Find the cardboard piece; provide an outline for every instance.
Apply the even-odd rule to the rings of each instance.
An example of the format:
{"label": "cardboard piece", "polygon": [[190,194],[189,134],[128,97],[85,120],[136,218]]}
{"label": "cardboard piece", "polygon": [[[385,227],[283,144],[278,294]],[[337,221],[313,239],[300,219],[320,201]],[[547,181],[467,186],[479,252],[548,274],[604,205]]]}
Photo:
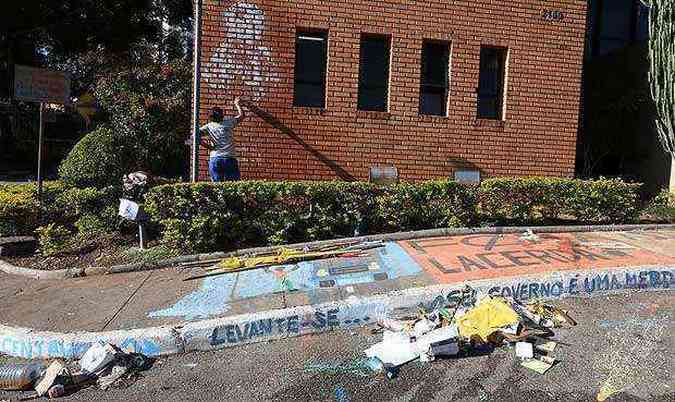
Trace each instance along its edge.
{"label": "cardboard piece", "polygon": [[547,341],[547,342],[540,344],[536,345],[535,347],[537,350],[549,353],[552,353],[555,349],[557,347],[557,343],[553,341]]}
{"label": "cardboard piece", "polygon": [[67,370],[65,364],[59,360],[55,360],[50,364],[41,380],[36,384],[35,389],[38,396],[42,396],[46,394],[55,382],[57,377]]}
{"label": "cardboard piece", "polygon": [[554,365],[555,359],[550,357],[542,356],[538,359],[531,359],[521,362],[522,366],[543,375]]}

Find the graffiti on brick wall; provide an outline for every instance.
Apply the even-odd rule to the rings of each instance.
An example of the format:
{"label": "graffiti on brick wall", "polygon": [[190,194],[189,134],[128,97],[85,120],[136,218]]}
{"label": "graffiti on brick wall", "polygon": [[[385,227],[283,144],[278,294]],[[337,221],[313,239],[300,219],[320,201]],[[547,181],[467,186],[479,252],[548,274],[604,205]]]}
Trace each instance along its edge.
{"label": "graffiti on brick wall", "polygon": [[270,48],[263,43],[263,36],[265,32],[266,19],[265,14],[256,4],[244,2],[237,2],[223,12],[224,31],[222,40],[219,46],[204,65],[202,77],[209,87],[248,97],[251,101],[257,101],[265,96],[270,83],[279,82],[279,75],[275,68]]}

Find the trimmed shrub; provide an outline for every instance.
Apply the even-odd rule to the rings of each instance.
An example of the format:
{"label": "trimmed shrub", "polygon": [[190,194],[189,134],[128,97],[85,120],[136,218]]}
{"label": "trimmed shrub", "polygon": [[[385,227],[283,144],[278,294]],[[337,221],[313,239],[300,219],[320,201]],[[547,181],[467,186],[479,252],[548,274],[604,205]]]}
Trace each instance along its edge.
{"label": "trimmed shrub", "polygon": [[[145,208],[151,218],[150,233],[159,233],[164,246],[185,251],[210,251],[310,241],[382,233],[450,227],[463,227],[494,223],[532,225],[556,222],[586,224],[635,222],[639,211],[639,185],[606,179],[591,181],[548,178],[497,178],[484,181],[480,186],[465,185],[450,181],[432,181],[414,184],[406,183],[383,187],[361,182],[275,182],[253,181],[222,183],[173,184],[154,187],[145,195]],[[45,183],[45,201],[42,213],[44,225],[53,224],[76,235],[76,239],[93,238],[126,225],[133,231],[135,226],[117,217],[117,200],[120,188],[72,188],[61,182]],[[38,208],[34,184],[0,186],[0,225],[4,235],[30,234],[36,229]],[[651,204],[668,205],[668,197],[661,195]],[[45,235],[47,240],[56,229],[52,227]]]}
{"label": "trimmed shrub", "polygon": [[27,191],[23,186],[0,186],[0,236],[7,236],[24,235],[32,231],[37,226],[38,212],[38,205],[37,200],[31,191]]}
{"label": "trimmed shrub", "polygon": [[372,227],[369,233],[380,233],[450,227],[472,226],[478,223],[476,210],[477,186],[465,185],[452,181],[429,181],[417,184],[403,183],[382,191],[376,198],[375,222],[371,223]]}
{"label": "trimmed shrub", "polygon": [[[110,186],[101,189],[95,188],[69,188],[65,190],[55,199],[54,208],[58,210],[64,223],[78,226],[77,222],[80,221],[80,226],[99,226],[108,230],[112,230],[120,220],[117,214],[118,199],[121,191],[118,187]],[[95,219],[99,223],[92,223]],[[84,223],[85,219],[89,223]]]}
{"label": "trimmed shrub", "polygon": [[208,183],[161,186],[153,189],[146,196],[146,208],[155,222],[159,222],[163,229],[163,241],[171,246],[193,251],[219,250],[250,246],[281,244],[386,232],[450,226],[468,226],[477,222],[475,211],[475,188],[445,181],[424,183],[420,185],[404,184],[387,187],[379,187],[366,183],[324,182],[251,182],[214,184]]}
{"label": "trimmed shrub", "polygon": [[653,200],[651,200],[642,212],[651,219],[656,221],[674,223],[675,221],[675,192],[670,192],[666,189],[664,189],[655,196]]}
{"label": "trimmed shrub", "polygon": [[[38,226],[39,205],[37,197],[37,187],[35,183],[27,183],[23,184],[12,184],[0,185],[0,236],[31,235]],[[43,182],[43,204],[42,215],[44,221],[49,222],[57,218],[61,214],[54,208],[56,198],[63,192],[66,187],[62,182]]]}
{"label": "trimmed shrub", "polygon": [[[44,182],[43,189],[42,220],[45,224],[54,223],[61,225],[71,230],[82,228],[92,229],[96,226],[106,231],[114,230],[118,225],[121,219],[117,216],[117,208],[119,189],[112,187],[107,187],[102,189],[90,188],[81,189],[69,187],[62,182]],[[13,184],[0,186],[0,236],[21,235],[32,235],[39,225],[38,214],[37,188],[35,182],[26,184]]]}
{"label": "trimmed shrub", "polygon": [[637,221],[639,215],[641,202],[639,193],[642,184],[627,183],[619,179],[598,179],[600,180],[575,181],[575,190],[572,196],[566,200],[565,208],[563,212],[573,216],[581,223],[633,223]]}
{"label": "trimmed shrub", "polygon": [[66,184],[77,187],[103,187],[115,184],[119,184],[125,171],[119,143],[111,129],[105,126],[101,126],[83,137],[75,146],[59,167],[59,175]]}
{"label": "trimmed shrub", "polygon": [[485,180],[480,186],[479,204],[483,220],[503,224],[538,224],[572,220],[578,223],[633,223],[638,217],[640,202],[639,191],[641,184],[626,183],[619,179],[579,180],[532,177],[530,178],[498,178]]}
{"label": "trimmed shrub", "polygon": [[64,227],[55,223],[51,223],[47,225],[37,228],[36,233],[38,237],[39,249],[43,256],[52,256],[67,251],[68,244],[71,233]]}
{"label": "trimmed shrub", "polygon": [[518,224],[537,224],[561,221],[580,223],[626,223],[635,221],[639,208],[638,185],[616,180],[587,181],[549,178],[498,178],[484,181],[480,187],[460,184],[450,181],[433,181],[414,184],[406,183],[384,187],[363,183],[327,182],[263,182],[257,181],[215,184],[209,183],[171,185],[156,187],[146,195],[146,208],[155,223],[160,223],[163,244],[189,251],[214,251],[253,246],[270,245],[372,234],[449,227],[472,226],[483,223]]}

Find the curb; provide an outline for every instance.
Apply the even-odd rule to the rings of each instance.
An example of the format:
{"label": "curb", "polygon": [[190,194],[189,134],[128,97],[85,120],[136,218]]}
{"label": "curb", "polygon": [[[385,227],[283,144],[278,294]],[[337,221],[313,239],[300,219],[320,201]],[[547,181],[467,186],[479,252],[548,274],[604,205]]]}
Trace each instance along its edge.
{"label": "curb", "polygon": [[78,359],[96,341],[111,342],[127,352],[133,352],[155,357],[197,351],[207,351],[247,344],[340,330],[346,330],[374,324],[380,317],[414,311],[420,304],[430,311],[448,303],[457,303],[463,287],[469,284],[476,292],[475,297],[486,295],[511,296],[523,301],[534,299],[549,300],[575,296],[591,296],[630,291],[656,291],[675,288],[675,266],[645,266],[626,268],[592,269],[473,281],[408,289],[385,294],[360,298],[353,296],[344,300],[240,315],[185,323],[181,325],[101,332],[57,333],[0,325],[0,353],[25,359],[48,358]]}
{"label": "curb", "polygon": [[635,224],[632,225],[612,225],[554,226],[533,226],[470,228],[447,228],[373,235],[292,244],[281,246],[270,246],[244,249],[231,252],[220,252],[180,256],[152,263],[127,264],[109,267],[93,267],[48,271],[14,266],[0,259],[0,271],[9,274],[23,276],[38,280],[57,280],[81,277],[156,270],[167,268],[183,263],[245,255],[255,253],[265,253],[274,251],[282,247],[292,247],[301,248],[307,246],[322,246],[349,241],[400,241],[431,237],[438,237],[456,235],[487,234],[501,234],[522,233],[530,228],[537,233],[559,233],[633,231],[639,230],[648,231],[675,229],[675,224],[649,224],[645,225]]}

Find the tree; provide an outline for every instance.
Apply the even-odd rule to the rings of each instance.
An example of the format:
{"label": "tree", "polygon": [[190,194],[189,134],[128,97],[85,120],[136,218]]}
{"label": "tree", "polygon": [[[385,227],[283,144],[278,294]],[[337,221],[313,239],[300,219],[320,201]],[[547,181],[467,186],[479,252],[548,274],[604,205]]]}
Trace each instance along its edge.
{"label": "tree", "polygon": [[649,29],[650,35],[649,45],[650,61],[650,71],[649,78],[652,96],[656,106],[657,112],[656,125],[660,141],[666,151],[675,159],[675,0],[645,0],[644,3],[650,7]]}
{"label": "tree", "polygon": [[156,63],[136,68],[108,73],[97,81],[95,95],[102,110],[104,123],[81,140],[59,167],[60,176],[68,183],[78,186],[103,186],[120,183],[121,174],[141,170],[167,177],[176,177],[184,173],[187,152],[184,143],[188,136],[190,123],[189,104],[190,95],[191,67],[189,61],[184,60],[172,63]]}
{"label": "tree", "polygon": [[[78,97],[84,93],[93,92],[98,79],[115,72],[139,67],[189,58],[191,54],[188,44],[192,27],[192,0],[13,0],[4,2],[0,16],[0,160],[17,169],[27,169],[35,165],[24,149],[36,149],[37,131],[31,123],[37,120],[37,108],[31,104],[14,101],[5,105],[12,92],[12,71],[15,64],[50,68],[71,73],[71,96]],[[82,133],[74,131],[70,137],[77,138]],[[22,149],[17,142],[18,137],[26,145]]]}
{"label": "tree", "polygon": [[[138,49],[145,43],[164,49],[164,41],[176,41],[168,32],[177,31],[179,36],[191,29],[192,0],[62,0],[56,1],[34,0],[5,1],[0,18],[0,98],[8,95],[10,69],[13,64],[21,64],[67,68],[73,74],[75,90],[85,87],[77,82],[83,76],[87,84],[95,81],[90,74],[83,74],[90,61],[97,60],[96,66],[106,61],[113,61],[117,64],[139,65],[138,57],[144,57],[149,53],[144,49]],[[91,52],[99,57],[91,57]],[[82,56],[86,59],[78,63]]]}

